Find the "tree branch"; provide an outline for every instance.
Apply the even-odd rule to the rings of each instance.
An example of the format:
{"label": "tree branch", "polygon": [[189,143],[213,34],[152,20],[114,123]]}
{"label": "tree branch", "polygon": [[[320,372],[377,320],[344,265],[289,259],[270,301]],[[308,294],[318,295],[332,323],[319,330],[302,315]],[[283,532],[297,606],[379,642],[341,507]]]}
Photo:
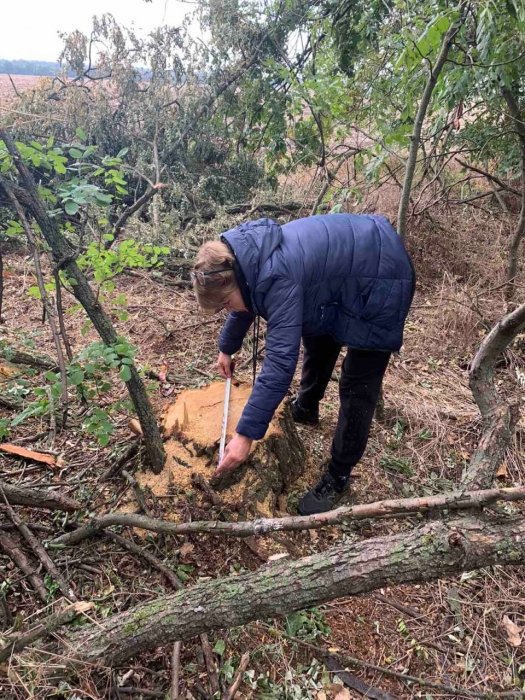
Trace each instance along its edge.
{"label": "tree branch", "polygon": [[245,522],[197,521],[186,523],[176,523],[135,514],[112,513],[96,518],[74,531],[58,537],[51,542],[51,546],[71,546],[97,534],[104,529],[116,525],[135,527],[165,534],[178,535],[185,535],[193,533],[204,533],[242,537],[259,536],[274,532],[295,531],[321,528],[365,519],[383,517],[402,517],[417,513],[445,510],[458,510],[481,507],[499,501],[510,501],[525,500],[525,487],[515,487],[480,491],[457,491],[435,496],[389,500],[344,507],[331,511],[310,516],[293,516],[282,518],[263,518]]}

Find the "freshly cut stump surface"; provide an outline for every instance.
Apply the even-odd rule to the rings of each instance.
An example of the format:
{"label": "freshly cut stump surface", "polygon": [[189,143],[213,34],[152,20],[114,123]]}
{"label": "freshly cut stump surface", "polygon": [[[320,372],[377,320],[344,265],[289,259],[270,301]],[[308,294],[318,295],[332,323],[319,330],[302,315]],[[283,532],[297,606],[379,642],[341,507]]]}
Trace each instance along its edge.
{"label": "freshly cut stump surface", "polygon": [[[300,474],[304,461],[304,447],[298,435],[288,406],[283,403],[277,411],[264,439],[253,443],[250,456],[246,463],[223,477],[217,478],[213,476],[218,463],[218,455],[226,386],[225,382],[215,382],[203,388],[183,391],[168,409],[164,417],[163,428],[167,458],[166,466],[159,476],[149,472],[136,475],[141,486],[148,487],[157,495],[164,493],[171,487],[183,491],[194,490],[192,474],[200,474],[208,481],[223,503],[237,506],[242,504],[242,509],[256,517],[274,515],[278,498],[288,484]],[[250,385],[232,382],[227,431],[227,442],[232,437],[241,414],[251,392]]]}

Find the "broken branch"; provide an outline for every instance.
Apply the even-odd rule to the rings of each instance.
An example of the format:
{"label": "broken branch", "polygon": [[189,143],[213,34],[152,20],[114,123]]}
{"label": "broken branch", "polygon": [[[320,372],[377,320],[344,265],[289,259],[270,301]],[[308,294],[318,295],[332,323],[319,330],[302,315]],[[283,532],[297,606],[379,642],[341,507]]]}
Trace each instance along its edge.
{"label": "broken branch", "polygon": [[525,487],[502,488],[479,491],[458,491],[436,496],[388,500],[339,508],[333,511],[309,516],[293,516],[282,518],[263,518],[245,522],[197,521],[186,523],[175,523],[134,514],[112,513],[96,518],[74,531],[61,536],[52,541],[53,545],[72,546],[112,525],[123,525],[145,529],[165,534],[180,535],[194,533],[204,533],[242,537],[266,534],[277,531],[294,531],[310,529],[317,529],[370,518],[387,517],[402,517],[417,513],[423,513],[431,511],[457,510],[481,507],[499,501],[510,501],[525,500]]}

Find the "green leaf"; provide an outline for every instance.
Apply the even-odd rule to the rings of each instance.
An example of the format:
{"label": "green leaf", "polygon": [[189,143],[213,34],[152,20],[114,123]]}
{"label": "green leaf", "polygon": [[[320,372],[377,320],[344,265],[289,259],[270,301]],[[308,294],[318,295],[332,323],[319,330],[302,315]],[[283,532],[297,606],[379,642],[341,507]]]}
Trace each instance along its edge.
{"label": "green leaf", "polygon": [[86,141],[87,140],[87,136],[85,132],[79,127],[78,127],[75,132],[77,137],[82,141]]}
{"label": "green leaf", "polygon": [[68,200],[65,204],[65,208],[66,212],[70,215],[74,215],[78,212],[79,208],[78,204],[72,200]]}
{"label": "green leaf", "polygon": [[131,379],[131,372],[130,367],[126,365],[122,365],[120,370],[119,375],[122,381],[127,382]]}
{"label": "green leaf", "polygon": [[442,16],[444,17],[440,17],[435,23],[435,26],[438,31],[442,32],[446,32],[450,26],[450,21],[448,17],[446,16]]}
{"label": "green leaf", "polygon": [[83,382],[84,380],[84,372],[80,369],[73,371],[70,375],[70,381],[72,385],[77,386]]}
{"label": "green leaf", "polygon": [[214,652],[220,656],[224,654],[226,646],[225,645],[225,641],[222,639],[218,639],[215,644],[213,650]]}
{"label": "green leaf", "polygon": [[71,148],[69,151],[70,156],[74,158],[80,159],[83,158],[84,155],[82,151],[81,151],[76,148]]}

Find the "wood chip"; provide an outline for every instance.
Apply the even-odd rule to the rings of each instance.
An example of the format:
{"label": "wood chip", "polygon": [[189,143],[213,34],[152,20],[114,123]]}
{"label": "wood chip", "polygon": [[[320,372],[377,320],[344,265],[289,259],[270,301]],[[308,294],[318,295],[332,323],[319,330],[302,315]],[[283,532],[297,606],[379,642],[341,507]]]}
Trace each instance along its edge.
{"label": "wood chip", "polygon": [[56,459],[54,456],[29,450],[19,446],[8,443],[0,444],[0,450],[15,455],[38,462],[44,463],[53,466],[56,464]]}

